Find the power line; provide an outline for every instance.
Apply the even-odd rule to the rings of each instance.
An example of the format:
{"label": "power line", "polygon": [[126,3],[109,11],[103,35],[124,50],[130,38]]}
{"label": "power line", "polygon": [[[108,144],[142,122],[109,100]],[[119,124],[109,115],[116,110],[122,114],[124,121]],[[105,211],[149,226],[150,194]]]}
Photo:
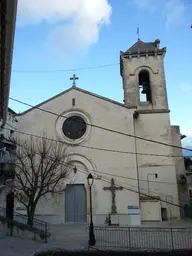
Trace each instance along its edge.
{"label": "power line", "polygon": [[[124,186],[120,186],[127,190],[134,192],[140,195],[147,196],[150,200],[150,198],[153,199],[155,198],[155,196],[151,196],[141,192],[133,190],[133,189],[122,187]],[[168,204],[170,204],[174,206],[180,207],[181,208],[185,208],[181,206],[159,198],[158,200],[164,202]],[[61,165],[67,166],[74,167],[73,165],[66,163],[62,161],[58,161],[62,164]],[[87,170],[84,169],[86,171],[81,171],[83,170],[79,171],[87,175],[87,171],[88,170],[90,169],[85,169]],[[108,181],[107,179],[107,181],[102,178],[99,178],[103,181],[107,182],[111,184],[111,181]],[[164,195],[162,196],[166,197],[166,195],[157,193],[153,191],[155,193],[158,195]],[[136,187],[137,188],[136,186],[129,184],[125,184],[132,187]],[[51,160],[54,160],[50,157],[47,157]],[[22,145],[19,146],[23,147],[24,149],[26,148]],[[95,172],[96,171],[92,170],[91,171]],[[143,189],[141,190],[145,190],[147,189]],[[38,154],[40,153],[35,152]],[[123,182],[122,184],[124,184]]]}
{"label": "power line", "polygon": [[86,70],[97,69],[109,67],[116,66],[120,64],[121,63],[112,63],[114,64],[110,64],[102,65],[92,66],[80,68],[63,69],[57,69],[41,70],[14,70],[11,72],[18,73],[57,73],[61,72],[78,71],[82,71]]}
{"label": "power line", "polygon": [[[148,198],[149,199],[153,199],[151,200],[155,199],[158,200],[155,197],[155,196],[148,195],[142,192],[137,191],[130,188],[128,188],[124,186],[121,185],[121,181],[120,183],[117,182],[116,184],[120,186],[124,189],[138,194],[140,195],[138,196],[142,195]],[[160,198],[158,198],[159,201],[175,206],[180,208],[184,208],[184,207],[174,203],[164,200]],[[110,184],[111,184],[111,181],[103,179],[102,177],[101,180],[106,182]],[[79,171],[81,172],[87,175],[87,173],[83,171]],[[165,198],[167,196],[163,194],[162,194]],[[133,185],[129,185],[127,186],[131,186]],[[159,193],[154,192],[157,194]],[[122,184],[124,184],[123,182]],[[159,195],[161,195],[160,193]]]}
{"label": "power line", "polygon": [[[87,169],[83,168],[86,171],[87,170],[92,172],[96,172],[103,175],[103,174],[106,175],[114,177],[126,179],[131,180],[146,182],[153,183],[158,183],[170,185],[170,184],[175,185],[179,184],[174,182],[157,181],[142,180],[142,179],[130,177],[119,175],[113,174],[106,172],[90,169],[86,168]],[[49,139],[45,137],[36,135],[34,135],[34,137],[36,137],[40,139],[44,139],[49,141],[53,141],[59,143],[61,142],[58,141],[53,139]],[[72,165],[68,164],[64,162],[61,162],[65,165],[71,166],[75,167]],[[26,148],[23,145],[16,143],[18,145],[24,148]],[[128,168],[130,169],[134,169],[137,167],[130,167],[132,168]],[[76,167],[81,168],[80,166],[76,165]],[[11,130],[9,129],[5,128],[8,130]],[[33,135],[29,135],[31,136],[33,137]],[[37,152],[36,152],[37,154],[39,153]],[[188,184],[190,184],[189,182]]]}
{"label": "power line", "polygon": [[[96,172],[106,176],[106,175],[108,176],[120,178],[131,179],[129,180],[143,181],[151,183],[151,182],[153,183],[157,183],[170,184],[177,185],[177,183],[170,182],[152,181],[143,180],[134,178],[131,178],[123,176],[107,173],[102,171],[103,172],[96,170],[92,170],[83,168],[83,170],[87,171]],[[138,187],[137,186],[125,183],[122,182],[122,181],[118,181],[122,184],[130,186],[138,189]],[[161,194],[156,192],[152,190],[152,192],[160,196],[162,196],[166,197],[166,195],[165,194]],[[77,168],[78,166],[77,170],[82,170],[82,167],[81,167],[77,165],[75,165]],[[187,195],[184,193],[179,193],[179,195]],[[148,191],[147,189],[141,188],[141,190]],[[74,166],[69,164],[70,166],[74,167]],[[177,197],[172,197],[175,198]],[[102,179],[101,177],[100,179]]]}
{"label": "power line", "polygon": [[[192,152],[192,149],[189,149],[187,148],[174,145],[150,139],[148,139],[141,137],[129,134],[115,130],[103,127],[98,125],[90,124],[85,122],[86,124],[86,125],[103,130],[114,133],[125,136],[141,140],[150,142],[161,145],[167,146],[184,150]],[[8,98],[11,99],[13,101],[20,103],[24,105],[29,106],[32,108],[37,109],[50,114],[54,115],[58,117],[62,117],[66,119],[68,118],[68,117],[64,115],[60,115],[54,112],[43,109],[37,106],[34,106],[30,104],[24,102],[13,98],[11,97]],[[79,119],[78,122],[80,122]]]}
{"label": "power line", "polygon": [[[134,189],[127,188],[121,185],[121,184],[130,186],[136,188],[138,187],[130,184],[126,184],[118,181],[119,183],[119,185],[116,181],[116,184],[122,187],[122,188],[136,193],[140,195],[138,196],[142,195],[145,196],[150,199],[156,199],[155,196],[153,196],[146,194],[145,193],[133,190]],[[185,208],[184,207],[177,204],[172,203],[168,201],[164,200],[160,198],[158,200],[162,202],[166,202],[165,203],[181,208]],[[160,194],[154,191],[151,191],[154,193],[160,196],[162,196],[166,198],[166,195],[164,194]],[[100,178],[100,180],[107,182],[110,184],[111,184],[111,181],[103,179],[104,178]],[[84,173],[81,169],[80,173],[81,172],[87,175],[87,173],[85,170]],[[141,190],[143,190],[148,191],[145,189],[141,188]],[[175,197],[174,197],[172,198],[177,198]],[[187,200],[186,202],[188,202]]]}
{"label": "power line", "polygon": [[[145,193],[134,190],[130,188],[128,188],[124,186],[119,185],[122,187],[123,187],[123,189],[130,191],[131,191],[140,195],[147,197],[149,199],[154,199],[158,200],[155,198],[155,196],[148,195]],[[184,208],[183,206],[170,202],[160,198],[158,198],[159,201],[175,206],[180,208]],[[106,182],[110,183],[112,183],[103,179],[102,180]],[[164,197],[166,197],[165,194]],[[118,186],[118,183],[117,184]]]}
{"label": "power line", "polygon": [[[142,194],[142,192],[140,192],[138,191],[138,187],[133,185],[122,182],[118,180],[117,180],[120,186],[120,184],[121,184],[132,187],[137,189],[138,194]],[[152,192],[158,196],[164,196],[162,197],[166,198],[166,195],[164,194],[159,193],[154,191],[155,190],[150,190],[150,192]],[[140,191],[143,190],[143,191],[147,191],[148,193],[148,190],[144,188],[140,188]],[[181,193],[178,194],[181,195],[185,195],[187,194]],[[150,195],[146,194],[144,194],[148,197]],[[178,198],[173,196],[173,198],[178,199]],[[186,200],[186,202],[189,202],[189,200]],[[101,179],[102,181],[102,178]]]}
{"label": "power line", "polygon": [[[107,172],[95,170],[97,171],[95,172],[99,172],[97,173],[102,174],[114,177],[125,179],[137,181],[143,182],[156,183],[171,185],[176,185],[179,184],[175,182],[159,181],[151,180],[151,181],[149,180],[139,179],[131,177],[121,175],[113,174]],[[76,167],[81,168],[80,166],[76,165]],[[95,171],[93,170],[87,169],[90,171]],[[131,168],[134,169],[136,168]],[[128,169],[130,169],[129,167]]]}
{"label": "power line", "polygon": [[[100,151],[110,152],[115,153],[129,154],[136,155],[158,156],[167,157],[175,157],[182,158],[183,160],[183,156],[166,155],[155,154],[149,153],[142,153],[134,152],[122,151],[110,149],[100,148],[88,146],[82,145],[75,145],[75,147],[80,147],[85,148],[92,149]],[[25,132],[17,131],[19,130],[14,130],[14,132],[21,134],[38,138],[42,138],[51,141],[53,141],[64,144],[66,143],[63,141],[57,140],[50,138],[49,138],[42,136],[29,133]],[[14,129],[6,128],[4,127],[5,131],[6,130],[12,131]]]}

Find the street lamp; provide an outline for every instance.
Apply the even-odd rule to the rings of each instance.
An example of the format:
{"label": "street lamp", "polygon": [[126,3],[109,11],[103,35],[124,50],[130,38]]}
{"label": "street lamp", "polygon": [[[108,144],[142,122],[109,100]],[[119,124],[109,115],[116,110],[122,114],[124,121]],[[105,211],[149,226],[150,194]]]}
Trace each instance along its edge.
{"label": "street lamp", "polygon": [[149,176],[152,175],[150,176],[155,176],[155,178],[158,178],[158,174],[156,173],[149,173],[148,175],[147,173],[147,177],[148,189],[148,195],[150,195],[149,182]]}
{"label": "street lamp", "polygon": [[93,220],[92,213],[92,184],[93,186],[94,179],[91,173],[90,172],[87,178],[87,181],[89,186],[90,192],[90,219],[89,234],[89,246],[94,246],[96,243],[94,232]]}

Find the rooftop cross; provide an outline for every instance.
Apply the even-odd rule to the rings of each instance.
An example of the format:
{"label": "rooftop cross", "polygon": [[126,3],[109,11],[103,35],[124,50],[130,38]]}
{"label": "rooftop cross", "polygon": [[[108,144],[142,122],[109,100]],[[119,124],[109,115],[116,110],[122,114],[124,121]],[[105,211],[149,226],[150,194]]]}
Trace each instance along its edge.
{"label": "rooftop cross", "polygon": [[76,80],[80,79],[79,78],[78,76],[77,78],[75,74],[72,75],[74,76],[69,79],[74,81],[73,82],[72,86],[75,87],[76,85]]}

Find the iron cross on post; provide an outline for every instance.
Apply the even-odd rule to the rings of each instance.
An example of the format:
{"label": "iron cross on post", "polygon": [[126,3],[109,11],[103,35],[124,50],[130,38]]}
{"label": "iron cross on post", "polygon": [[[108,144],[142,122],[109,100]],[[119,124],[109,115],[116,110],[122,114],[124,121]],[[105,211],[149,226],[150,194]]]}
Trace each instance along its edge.
{"label": "iron cross on post", "polygon": [[112,196],[112,201],[111,210],[111,214],[117,214],[116,200],[115,199],[116,195],[115,194],[116,190],[123,190],[123,187],[116,187],[115,184],[113,177],[111,180],[111,185],[110,187],[106,187],[102,188],[105,190],[109,190],[111,192]]}
{"label": "iron cross on post", "polygon": [[76,85],[76,80],[78,80],[80,78],[75,76],[77,75],[73,74],[73,77],[70,78],[70,80],[73,80],[73,84],[72,84],[74,88]]}

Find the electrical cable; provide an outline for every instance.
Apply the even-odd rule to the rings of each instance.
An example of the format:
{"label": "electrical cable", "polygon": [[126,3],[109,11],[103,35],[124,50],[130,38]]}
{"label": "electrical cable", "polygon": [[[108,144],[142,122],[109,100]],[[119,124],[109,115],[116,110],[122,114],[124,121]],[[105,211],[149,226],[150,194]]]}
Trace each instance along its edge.
{"label": "electrical cable", "polygon": [[[104,175],[102,174],[107,175],[113,177],[123,178],[133,180],[139,181],[152,182],[157,183],[170,184],[177,185],[177,183],[164,182],[162,181],[163,182],[154,181],[142,180],[134,178],[131,178],[123,176],[116,175],[104,172],[99,172],[101,171],[85,168],[82,169],[85,171],[85,172],[89,171],[94,173],[98,173]],[[76,166],[70,164],[63,161],[60,161],[61,165],[67,166],[69,167],[73,167],[73,168],[78,166],[78,170],[79,170],[83,168],[77,165],[74,165]],[[126,185],[131,186],[135,188],[136,188],[138,187],[130,184],[126,184]],[[154,191],[154,193],[158,194],[159,195],[163,195],[165,198],[165,195],[164,194],[160,194]],[[19,146],[25,149],[25,147],[23,145],[19,144]],[[51,160],[54,160],[50,157],[47,157]],[[36,152],[34,153],[38,154],[40,153]],[[142,188],[141,190],[147,190]]]}
{"label": "electrical cable", "polygon": [[78,71],[82,71],[86,70],[97,69],[109,67],[116,66],[120,64],[121,63],[111,63],[113,64],[108,64],[102,65],[92,66],[80,68],[63,69],[57,69],[41,70],[14,70],[11,72],[18,73],[56,73],[61,72]]}
{"label": "electrical cable", "polygon": [[[175,157],[183,159],[183,156],[166,155],[148,153],[144,153],[123,151],[116,150],[110,149],[100,148],[88,146],[82,145],[76,145],[71,147],[80,147],[85,148],[92,149],[100,151],[103,151],[117,153],[127,154],[140,155],[154,156],[171,157]],[[45,137],[38,135],[33,134],[25,132],[17,131],[19,130],[14,130],[14,132],[25,135],[38,138],[43,138],[50,141],[54,141],[63,144],[65,144],[65,142],[63,141],[53,139]],[[5,130],[13,131],[13,129],[11,129],[4,127]]]}
{"label": "electrical cable", "polygon": [[[187,148],[174,145],[173,145],[166,143],[150,139],[148,139],[141,137],[125,133],[111,129],[100,126],[99,125],[89,124],[85,122],[86,124],[86,125],[103,130],[114,133],[121,135],[126,136],[133,138],[134,138],[145,141],[155,143],[161,145],[167,146],[180,149],[185,150],[192,152],[192,149]],[[15,99],[11,97],[9,97],[10,100],[26,105],[31,107],[32,108],[37,109],[50,114],[54,115],[58,117],[63,117],[67,119],[68,117],[64,115],[60,115],[51,111],[46,110],[38,107],[39,106],[32,106],[32,105],[19,100]],[[79,119],[78,122],[80,122]],[[181,155],[180,157],[182,157]]]}

